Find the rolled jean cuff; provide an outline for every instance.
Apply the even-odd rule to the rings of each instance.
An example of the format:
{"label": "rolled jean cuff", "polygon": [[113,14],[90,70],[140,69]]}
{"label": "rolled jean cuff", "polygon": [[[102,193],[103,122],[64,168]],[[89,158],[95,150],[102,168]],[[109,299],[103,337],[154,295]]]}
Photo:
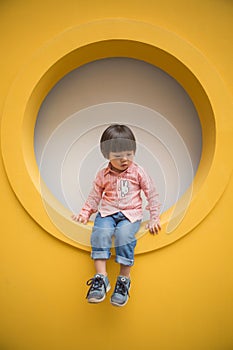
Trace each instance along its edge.
{"label": "rolled jean cuff", "polygon": [[95,260],[100,259],[109,259],[111,255],[111,253],[107,251],[92,251],[91,254],[91,258]]}
{"label": "rolled jean cuff", "polygon": [[115,261],[120,264],[127,266],[132,266],[134,264],[134,260],[126,258],[127,257],[121,257],[123,256],[116,255]]}

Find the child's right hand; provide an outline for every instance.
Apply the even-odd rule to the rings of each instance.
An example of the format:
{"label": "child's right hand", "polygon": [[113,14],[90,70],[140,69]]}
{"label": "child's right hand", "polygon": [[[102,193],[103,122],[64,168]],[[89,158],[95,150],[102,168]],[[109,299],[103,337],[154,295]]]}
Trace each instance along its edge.
{"label": "child's right hand", "polygon": [[87,224],[88,220],[79,214],[77,215],[74,214],[71,216],[74,221],[79,222],[85,224]]}

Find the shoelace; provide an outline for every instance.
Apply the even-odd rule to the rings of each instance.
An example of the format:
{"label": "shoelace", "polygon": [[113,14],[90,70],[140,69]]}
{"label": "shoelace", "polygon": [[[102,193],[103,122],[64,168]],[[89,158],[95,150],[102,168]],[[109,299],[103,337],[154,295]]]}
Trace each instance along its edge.
{"label": "shoelace", "polygon": [[117,293],[123,295],[128,294],[129,297],[129,293],[128,288],[124,281],[120,280],[117,280],[115,288],[114,293]]}
{"label": "shoelace", "polygon": [[95,277],[90,279],[85,283],[89,286],[90,286],[89,290],[88,290],[86,298],[87,298],[90,292],[95,290],[99,290],[99,292],[104,284],[105,293],[106,292],[106,288],[103,278],[99,276],[97,276]]}

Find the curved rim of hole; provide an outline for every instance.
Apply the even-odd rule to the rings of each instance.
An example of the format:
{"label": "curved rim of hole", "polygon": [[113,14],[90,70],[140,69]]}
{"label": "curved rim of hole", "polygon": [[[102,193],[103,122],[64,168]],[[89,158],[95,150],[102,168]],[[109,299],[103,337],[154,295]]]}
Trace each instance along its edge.
{"label": "curved rim of hole", "polygon": [[[141,253],[157,249],[172,243],[189,232],[201,222],[212,209],[221,196],[229,180],[232,164],[224,161],[223,153],[227,151],[229,135],[223,123],[221,111],[224,102],[226,112],[230,104],[229,94],[223,94],[225,88],[215,71],[202,55],[187,43],[173,34],[156,27],[141,22],[109,20],[96,22],[74,28],[55,39],[35,56],[27,66],[18,76],[9,94],[4,111],[2,127],[2,153],[7,175],[13,190],[21,203],[34,220],[48,232],[59,239],[78,248],[89,250],[89,246],[83,246],[63,234],[64,230],[70,230],[70,237],[77,234],[77,225],[70,220],[70,213],[48,193],[54,217],[59,223],[59,228],[50,220],[43,206],[40,191],[40,178],[34,154],[34,130],[37,114],[43,100],[52,87],[65,75],[74,69],[86,63],[103,58],[114,57],[127,57],[145,61],[162,69],[178,81],[190,96],[197,110],[201,123],[203,135],[203,149],[200,164],[193,182],[193,188],[191,201],[182,221],[171,235],[161,234],[156,238],[148,234],[144,234],[138,242],[136,253]],[[162,217],[162,225],[167,224],[175,207],[171,207]],[[91,226],[85,227],[78,225],[79,234],[88,236],[91,231]],[[220,101],[217,96],[216,92],[221,88],[222,93]],[[71,41],[78,36],[83,42]],[[221,185],[218,181],[220,175],[222,179]],[[143,31],[145,39],[140,38]],[[183,197],[177,202],[182,203]],[[140,229],[145,231],[145,226]]]}

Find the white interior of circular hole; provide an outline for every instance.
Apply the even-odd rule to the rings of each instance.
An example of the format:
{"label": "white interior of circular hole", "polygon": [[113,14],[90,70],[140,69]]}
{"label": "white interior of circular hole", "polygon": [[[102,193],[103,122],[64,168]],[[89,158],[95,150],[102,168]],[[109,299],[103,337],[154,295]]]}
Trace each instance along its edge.
{"label": "white interior of circular hole", "polygon": [[[135,161],[143,167],[155,181],[162,205],[162,212],[173,206],[191,184],[200,160],[202,147],[202,137],[200,121],[192,101],[185,91],[173,78],[163,71],[149,64],[138,60],[125,58],[109,58],[87,64],[71,72],[58,82],[45,99],[39,111],[35,129],[34,141],[35,153],[41,176],[46,185],[55,197],[67,208],[76,214],[80,210],[91,188],[95,175],[99,169],[107,164],[99,149],[99,141],[102,133],[107,126],[113,123],[119,123],[129,125],[136,137],[137,147]],[[148,219],[148,212],[144,210],[144,220]],[[145,207],[146,202],[142,194]]]}

